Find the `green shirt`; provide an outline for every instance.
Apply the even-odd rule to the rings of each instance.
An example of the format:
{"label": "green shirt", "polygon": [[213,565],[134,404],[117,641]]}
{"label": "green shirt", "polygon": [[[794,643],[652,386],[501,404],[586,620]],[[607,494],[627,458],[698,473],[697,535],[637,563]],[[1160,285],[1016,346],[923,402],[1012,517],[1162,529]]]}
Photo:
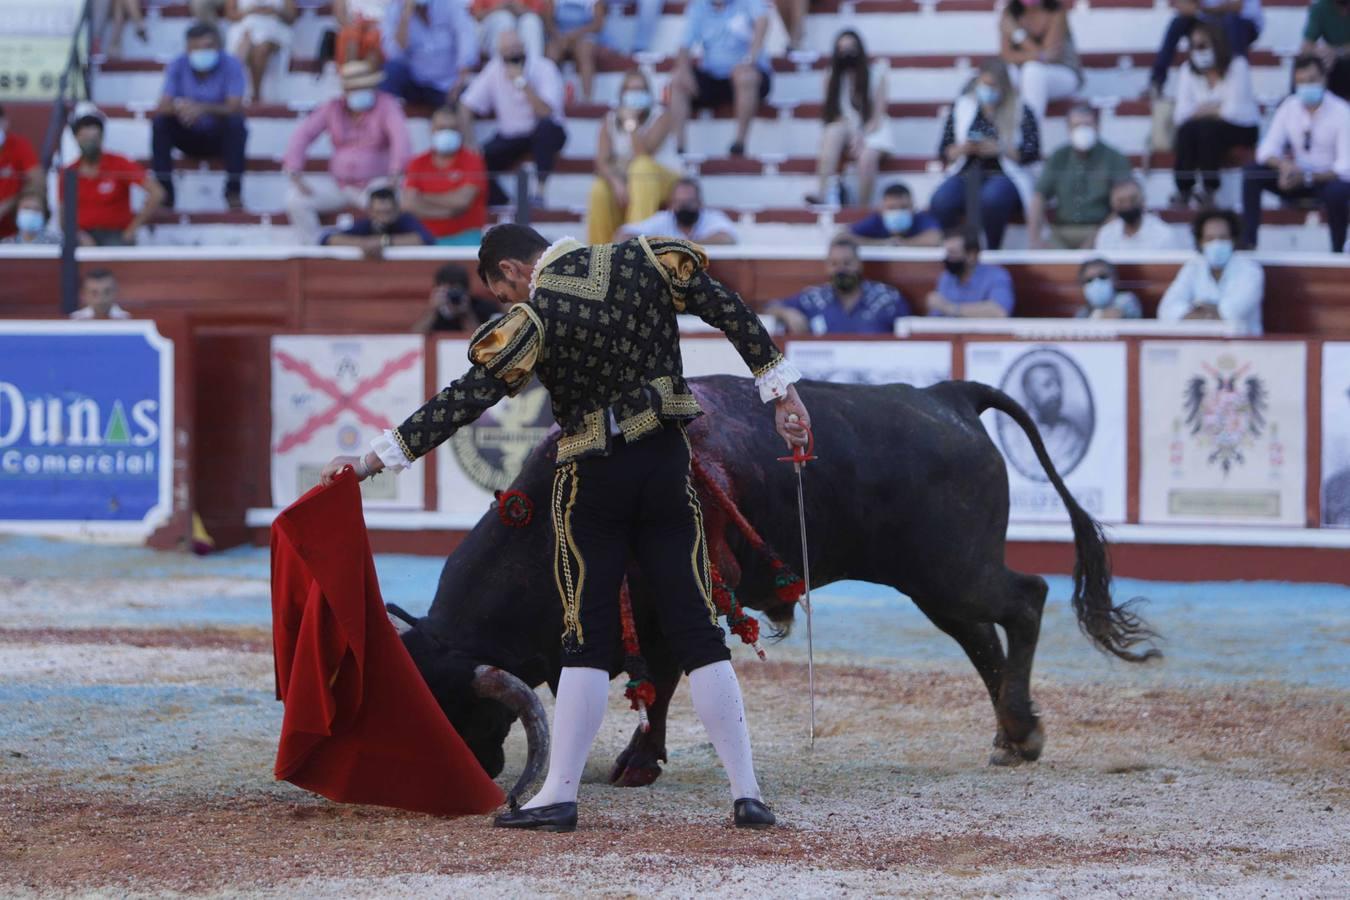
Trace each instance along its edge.
{"label": "green shirt", "polygon": [[1055,151],[1045,163],[1036,185],[1036,191],[1056,208],[1054,222],[1063,225],[1098,225],[1110,214],[1109,200],[1110,188],[1116,182],[1131,177],[1131,170],[1127,157],[1099,140],[1087,154],[1080,154],[1067,144]]}
{"label": "green shirt", "polygon": [[1315,42],[1321,39],[1331,47],[1341,47],[1350,43],[1350,14],[1341,8],[1332,0],[1317,0],[1309,9],[1303,38],[1309,42]]}

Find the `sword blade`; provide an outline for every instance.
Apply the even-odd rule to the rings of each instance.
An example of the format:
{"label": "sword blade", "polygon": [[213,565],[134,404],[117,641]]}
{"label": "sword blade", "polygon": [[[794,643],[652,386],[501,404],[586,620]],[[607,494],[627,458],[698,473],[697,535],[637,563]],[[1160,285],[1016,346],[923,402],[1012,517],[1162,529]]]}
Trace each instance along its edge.
{"label": "sword blade", "polygon": [[810,708],[810,744],[813,749],[816,729],[813,645],[813,629],[811,597],[811,583],[805,512],[802,467],[801,463],[794,463],[797,480],[797,493],[801,542],[804,589],[804,605],[806,613],[808,650],[808,673]]}

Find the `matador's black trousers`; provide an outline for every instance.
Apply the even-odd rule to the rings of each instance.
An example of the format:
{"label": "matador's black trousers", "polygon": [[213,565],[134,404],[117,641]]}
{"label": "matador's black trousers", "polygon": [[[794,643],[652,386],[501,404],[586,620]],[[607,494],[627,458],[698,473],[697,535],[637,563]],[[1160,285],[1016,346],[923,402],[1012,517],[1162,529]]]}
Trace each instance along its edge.
{"label": "matador's black trousers", "polygon": [[709,558],[701,509],[690,478],[690,446],[682,425],[667,421],[660,430],[630,444],[616,436],[609,456],[584,458],[556,469],[551,508],[555,537],[554,573],[564,612],[562,666],[609,669],[619,640],[619,592],[631,554],[654,596],[659,623],[670,650],[685,672],[730,658],[712,598]]}

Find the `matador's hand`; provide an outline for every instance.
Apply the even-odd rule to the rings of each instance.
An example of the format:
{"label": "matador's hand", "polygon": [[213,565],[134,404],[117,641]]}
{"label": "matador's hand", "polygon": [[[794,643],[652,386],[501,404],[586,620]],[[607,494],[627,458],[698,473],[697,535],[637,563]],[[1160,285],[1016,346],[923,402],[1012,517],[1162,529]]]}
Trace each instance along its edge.
{"label": "matador's hand", "polygon": [[806,446],[809,440],[808,431],[811,426],[810,417],[794,386],[790,385],[785,396],[775,402],[775,427],[790,449],[795,446]]}
{"label": "matador's hand", "polygon": [[321,473],[320,483],[325,486],[331,485],[339,473],[346,467],[351,467],[358,475],[358,480],[364,480],[359,474],[362,470],[359,457],[354,456],[336,456],[328,463],[324,467]]}

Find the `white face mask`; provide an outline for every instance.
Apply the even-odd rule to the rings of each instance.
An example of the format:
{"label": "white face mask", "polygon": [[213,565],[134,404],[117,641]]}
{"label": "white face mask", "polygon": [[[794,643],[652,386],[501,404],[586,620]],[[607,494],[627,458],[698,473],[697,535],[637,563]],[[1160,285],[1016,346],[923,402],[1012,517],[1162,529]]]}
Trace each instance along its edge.
{"label": "white face mask", "polygon": [[648,91],[640,89],[630,89],[622,92],[620,102],[622,107],[636,111],[644,111],[650,109],[652,105],[652,95]]}
{"label": "white face mask", "polygon": [[355,112],[362,112],[370,110],[375,105],[376,99],[376,93],[374,89],[360,89],[351,91],[347,94],[346,101],[348,108]]}
{"label": "white face mask", "polygon": [[1213,68],[1216,62],[1215,51],[1210,48],[1203,48],[1190,51],[1190,61],[1197,70],[1204,71]]}
{"label": "white face mask", "polygon": [[1070,132],[1070,142],[1073,148],[1081,152],[1086,152],[1096,145],[1098,137],[1097,129],[1090,125],[1080,125],[1074,127]]}
{"label": "white face mask", "polygon": [[462,138],[459,132],[452,129],[440,130],[433,133],[431,141],[433,149],[438,153],[445,155],[455,154],[461,148]]}

